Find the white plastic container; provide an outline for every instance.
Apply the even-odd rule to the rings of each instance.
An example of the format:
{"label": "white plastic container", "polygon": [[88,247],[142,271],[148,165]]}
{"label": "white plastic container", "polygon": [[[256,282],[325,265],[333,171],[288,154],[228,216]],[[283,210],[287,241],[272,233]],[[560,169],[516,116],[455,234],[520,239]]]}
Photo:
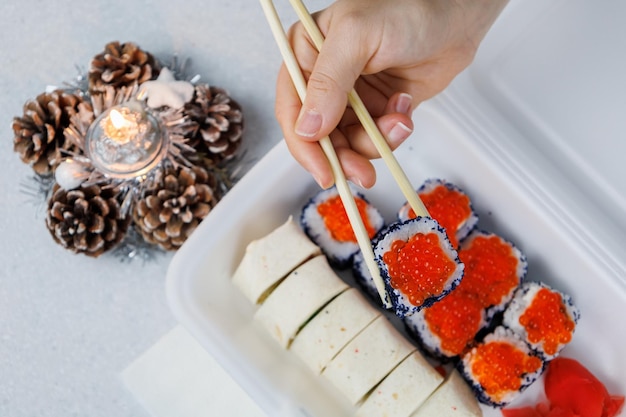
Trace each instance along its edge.
{"label": "white plastic container", "polygon": [[[583,314],[572,342],[561,355],[578,359],[606,384],[610,394],[626,394],[626,207],[626,139],[626,28],[622,20],[626,13],[626,3],[616,0],[604,2],[521,0],[510,3],[484,42],[475,63],[440,96],[415,111],[415,133],[395,154],[416,188],[428,177],[442,177],[462,187],[469,195],[480,217],[478,226],[512,240],[528,257],[528,279],[541,280],[571,295]],[[174,257],[167,274],[167,294],[173,313],[270,416],[347,416],[352,409],[290,352],[282,349],[263,329],[252,323],[253,307],[229,281],[248,243],[281,225],[290,214],[297,215],[307,199],[317,191],[316,183],[294,162],[282,142],[254,167],[220,203]],[[389,221],[404,200],[382,163],[377,161],[378,183],[365,194]],[[514,405],[533,404],[542,392],[542,381],[536,382]],[[485,416],[500,416],[499,411],[484,407]]]}

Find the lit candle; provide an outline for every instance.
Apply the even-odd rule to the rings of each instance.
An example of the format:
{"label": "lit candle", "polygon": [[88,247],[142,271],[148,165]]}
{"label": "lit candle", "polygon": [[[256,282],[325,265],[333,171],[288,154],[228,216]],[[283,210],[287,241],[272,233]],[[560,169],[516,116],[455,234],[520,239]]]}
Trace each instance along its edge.
{"label": "lit candle", "polygon": [[104,112],[94,121],[87,132],[86,141],[86,152],[94,167],[109,177],[118,178],[131,178],[143,175],[155,166],[163,157],[166,149],[165,142],[166,138],[157,119],[144,109],[140,102],[134,101],[115,106]]}
{"label": "lit candle", "polygon": [[104,126],[104,133],[114,141],[120,144],[124,144],[129,142],[139,135],[139,124],[137,118],[137,113],[131,113],[128,109],[124,108],[119,110],[112,108],[109,117],[103,120]]}

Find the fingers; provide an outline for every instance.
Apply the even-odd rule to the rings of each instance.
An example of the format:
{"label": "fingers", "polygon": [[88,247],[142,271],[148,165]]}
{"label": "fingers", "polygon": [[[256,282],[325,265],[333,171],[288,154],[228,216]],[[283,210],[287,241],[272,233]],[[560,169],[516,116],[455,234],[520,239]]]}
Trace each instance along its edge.
{"label": "fingers", "polygon": [[413,97],[407,93],[402,92],[392,95],[388,101],[386,106],[385,113],[398,113],[410,116],[412,111],[413,105]]}
{"label": "fingers", "polygon": [[[378,128],[385,138],[391,150],[395,150],[399,146],[411,135],[414,127],[411,117],[413,104],[412,96],[406,93],[396,93],[391,96],[384,106],[383,114],[375,119]],[[347,138],[349,138],[351,148],[370,159],[380,158],[379,153],[371,138],[351,110],[346,114],[340,128]]]}
{"label": "fingers", "polygon": [[[411,134],[413,130],[413,122],[409,116],[396,113],[382,116],[376,120],[377,127],[385,138],[390,149],[394,150],[404,142]],[[381,157],[374,143],[371,138],[360,123],[356,123],[342,127],[342,131],[350,138],[350,147],[355,151],[369,159],[375,159]]]}
{"label": "fingers", "polygon": [[348,95],[362,71],[368,59],[367,54],[359,48],[359,32],[349,25],[340,25],[330,27],[323,45],[316,59],[307,82],[307,88],[306,97],[295,124],[294,132],[302,138],[319,139],[329,134],[338,124],[346,108]]}
{"label": "fingers", "polygon": [[290,152],[296,161],[306,170],[310,173],[321,188],[326,189],[330,187],[334,184],[334,177],[329,162],[322,149],[319,142],[307,142],[299,139],[291,140],[284,138]]}
{"label": "fingers", "polygon": [[363,188],[370,188],[376,183],[376,172],[370,160],[364,157],[359,153],[350,148],[340,147],[336,147],[336,152],[341,164],[341,166],[346,178],[353,183]]}
{"label": "fingers", "polygon": [[[318,142],[310,142],[297,139],[292,141],[286,139],[286,143],[291,154],[300,164],[303,168],[310,172],[315,180],[321,188],[325,189],[330,187],[336,182],[327,158]],[[365,188],[369,188],[373,186],[376,180],[376,173],[372,164],[369,159],[348,146],[348,142],[342,136],[340,132],[333,133],[333,146],[340,162],[342,171],[347,179],[357,185]]]}
{"label": "fingers", "polygon": [[[372,187],[376,180],[376,172],[370,160],[380,157],[377,149],[370,137],[359,123],[355,125],[346,126],[340,131],[334,132],[331,136],[333,144],[346,178],[359,186],[366,188]],[[319,185],[323,188],[329,188],[335,181],[328,161],[318,142],[303,141],[298,138],[294,140],[286,140],[290,151],[294,157],[305,169],[311,173]],[[394,150],[412,134],[413,124],[409,116],[396,113],[383,116],[377,120],[377,125],[387,140],[390,148]],[[349,141],[344,134],[345,132],[349,137]]]}
{"label": "fingers", "polygon": [[[375,173],[369,159],[378,158],[379,153],[351,108],[347,107],[348,93],[355,88],[392,150],[396,148],[409,137],[413,129],[411,113],[417,104],[443,90],[457,74],[471,62],[478,43],[485,32],[480,28],[491,24],[494,19],[478,19],[484,5],[505,3],[507,0],[472,2],[440,2],[405,0],[386,2],[374,0],[340,0],[313,16],[326,38],[319,53],[301,24],[293,25],[289,33],[289,38],[298,62],[307,81],[306,99],[301,103],[285,68],[280,69],[277,87],[276,114],[290,151],[299,163],[312,174],[324,189],[333,183],[333,176],[325,156],[318,142],[321,138],[330,135],[346,176],[357,184],[368,187],[375,181]],[[497,15],[501,7],[491,6]]]}
{"label": "fingers", "polygon": [[294,124],[301,107],[301,102],[285,66],[286,65],[282,65],[278,73],[278,77],[276,91],[276,103],[275,112],[277,120],[283,132],[284,138],[290,152],[296,161],[305,169],[312,174],[317,183],[324,189],[330,187],[334,182],[333,176],[327,159],[317,141],[305,141],[296,135],[293,129]]}
{"label": "fingers", "polygon": [[[302,104],[284,65],[279,70],[276,93],[276,116],[284,135],[286,143],[293,157],[311,174],[322,188],[329,188],[335,181],[326,157],[317,140],[329,135],[338,127],[339,131],[332,134],[334,146],[346,177],[356,184],[368,188],[374,184],[377,175],[369,159],[380,157],[378,151],[349,108],[346,112],[348,93],[353,87],[367,60],[361,51],[351,49],[360,43],[354,41],[354,36],[347,36],[345,26],[340,33],[329,29],[322,51],[318,54],[301,25],[297,24],[290,30],[291,41],[304,75],[308,78],[306,99]],[[366,88],[359,92],[365,101],[369,111],[375,116],[378,125],[393,150],[410,135],[413,127],[410,114],[413,107],[411,95],[399,93],[391,94],[391,88],[379,88],[369,83],[365,83]]]}
{"label": "fingers", "polygon": [[[276,116],[283,131],[286,143],[291,153],[298,163],[311,174],[319,185],[324,189],[333,185],[334,179],[329,163],[318,142],[312,139],[304,140],[293,131],[293,124],[297,117],[301,107],[300,100],[290,79],[286,69],[283,65],[279,71],[277,87]],[[379,158],[379,154],[370,137],[365,131],[353,112],[349,109],[346,113],[338,131],[331,135],[337,153],[346,177],[356,184],[366,188],[372,187],[377,176],[369,159]],[[391,150],[395,149],[411,135],[413,124],[410,116],[412,109],[412,97],[405,93],[396,93],[389,98],[384,106],[383,115],[376,119],[377,126],[386,138]]]}

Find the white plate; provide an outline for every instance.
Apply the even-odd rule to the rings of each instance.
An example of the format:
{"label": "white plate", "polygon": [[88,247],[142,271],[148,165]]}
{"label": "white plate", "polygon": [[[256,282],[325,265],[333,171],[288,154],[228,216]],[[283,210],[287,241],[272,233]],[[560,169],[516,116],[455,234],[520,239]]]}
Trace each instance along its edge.
{"label": "white plate", "polygon": [[[168,271],[167,292],[172,309],[177,318],[249,393],[269,415],[346,416],[346,406],[290,352],[284,350],[252,322],[253,307],[231,283],[230,278],[249,242],[266,234],[283,223],[291,213],[296,215],[317,187],[308,174],[295,163],[281,142],[226,196],[175,256]],[[564,351],[562,355],[578,358],[606,383],[612,393],[626,392],[626,361],[622,355],[626,340],[626,332],[615,330],[626,305],[626,295],[623,288],[615,283],[577,247],[532,201],[516,183],[502,174],[463,133],[433,109],[424,106],[416,119],[417,131],[413,140],[397,152],[397,158],[416,187],[428,177],[442,177],[460,186],[469,194],[480,217],[479,227],[499,234],[515,243],[528,256],[529,268],[528,279],[541,280],[571,295],[583,313],[573,341]],[[390,221],[404,200],[387,171],[378,163],[379,178],[376,186],[365,193]],[[532,401],[541,390],[540,384],[535,384],[520,400]],[[500,414],[485,408],[487,416]]]}
{"label": "white plate", "polygon": [[[626,11],[626,2],[610,1],[603,7],[592,7],[584,0],[546,2],[542,0],[512,0],[481,48],[474,65],[454,82],[440,98],[420,106],[415,115],[415,133],[395,154],[416,188],[428,177],[443,177],[466,190],[480,216],[478,227],[495,232],[515,243],[528,256],[529,270],[527,279],[543,281],[571,295],[583,314],[572,342],[561,355],[577,358],[605,383],[612,394],[626,394],[626,320],[626,186],[623,159],[626,104],[624,97],[626,59],[613,53],[623,50],[626,28],[620,18]],[[284,351],[261,329],[252,324],[253,307],[229,281],[249,242],[270,232],[299,210],[318,189],[311,177],[294,162],[282,142],[267,155],[218,205],[174,257],[167,275],[167,296],[176,317],[271,416],[346,416],[346,405],[288,351]],[[389,221],[405,200],[385,169],[378,160],[378,183],[365,193]],[[525,392],[516,404],[533,403],[542,392],[541,381]],[[485,408],[486,416],[499,416],[500,412]],[[571,91],[585,93],[571,98]]]}

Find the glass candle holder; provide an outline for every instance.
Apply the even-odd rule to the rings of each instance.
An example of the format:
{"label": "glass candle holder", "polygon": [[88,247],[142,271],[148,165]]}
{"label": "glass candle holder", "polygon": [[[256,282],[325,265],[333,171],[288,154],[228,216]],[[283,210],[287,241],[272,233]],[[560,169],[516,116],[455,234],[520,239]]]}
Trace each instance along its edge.
{"label": "glass candle holder", "polygon": [[140,176],[146,173],[156,166],[163,158],[166,148],[166,137],[158,120],[144,108],[140,102],[131,101],[126,103],[111,107],[98,116],[88,129],[85,141],[85,150],[94,167],[106,175],[113,178],[131,178]]}

